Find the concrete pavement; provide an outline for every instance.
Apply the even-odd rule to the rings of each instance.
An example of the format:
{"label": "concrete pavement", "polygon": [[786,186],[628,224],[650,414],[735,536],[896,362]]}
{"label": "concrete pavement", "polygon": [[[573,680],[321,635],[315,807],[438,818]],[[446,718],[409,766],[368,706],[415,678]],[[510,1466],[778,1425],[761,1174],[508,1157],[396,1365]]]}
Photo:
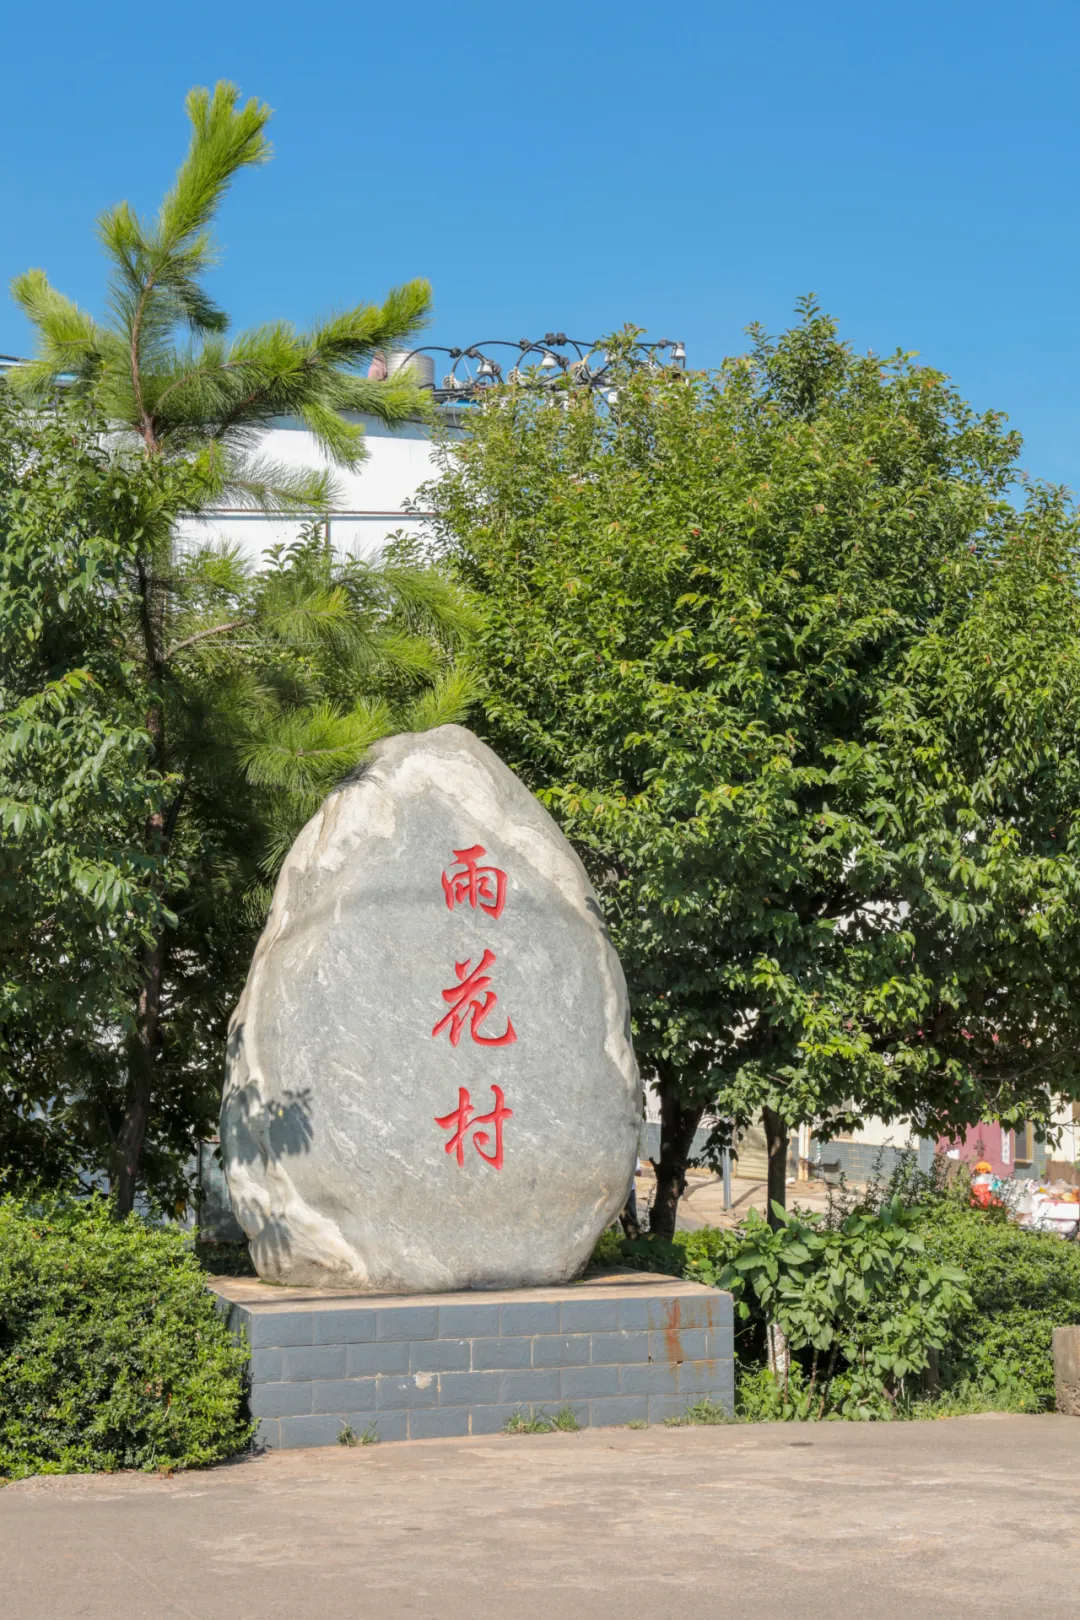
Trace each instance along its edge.
{"label": "concrete pavement", "polygon": [[995,1417],[890,1425],[770,1425],[691,1429],[614,1430],[277,1453],[170,1479],[125,1475],[30,1480],[0,1489],[0,1611],[6,1620],[422,1620],[687,1620],[976,1620],[1075,1617],[1080,1583],[1080,1422],[1067,1417]]}
{"label": "concrete pavement", "polygon": [[[686,1190],[678,1205],[677,1226],[683,1230],[696,1230],[706,1226],[735,1226],[753,1208],[761,1215],[767,1214],[767,1189],[763,1182],[733,1176],[731,1184],[732,1205],[729,1211],[724,1210],[721,1178],[706,1171],[690,1170]],[[828,1209],[829,1189],[824,1181],[802,1182],[791,1181],[787,1187],[787,1208],[823,1213]],[[636,1183],[639,1207],[643,1211],[651,1204],[655,1183],[651,1171],[639,1176]]]}

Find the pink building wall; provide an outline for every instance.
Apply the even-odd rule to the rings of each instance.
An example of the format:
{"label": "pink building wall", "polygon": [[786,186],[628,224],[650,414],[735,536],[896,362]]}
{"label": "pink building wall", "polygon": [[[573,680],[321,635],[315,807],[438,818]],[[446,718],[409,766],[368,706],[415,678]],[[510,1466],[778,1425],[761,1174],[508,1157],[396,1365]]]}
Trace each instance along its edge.
{"label": "pink building wall", "polygon": [[[995,1174],[1006,1177],[1017,1173],[1015,1158],[1016,1148],[1015,1133],[996,1122],[982,1122],[951,1138],[943,1137],[938,1140],[938,1151],[945,1152],[959,1148],[959,1158],[970,1165],[983,1159],[990,1164]],[[1031,1173],[1025,1164],[1020,1167],[1020,1175]]]}

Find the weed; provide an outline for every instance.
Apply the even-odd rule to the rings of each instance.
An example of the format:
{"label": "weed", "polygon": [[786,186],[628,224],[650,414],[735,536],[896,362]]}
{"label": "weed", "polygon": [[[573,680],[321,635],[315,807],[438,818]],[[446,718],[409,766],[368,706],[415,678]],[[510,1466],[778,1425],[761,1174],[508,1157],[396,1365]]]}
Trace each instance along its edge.
{"label": "weed", "polygon": [[551,1422],[541,1414],[534,1417],[528,1416],[520,1407],[508,1420],[501,1431],[505,1434],[512,1435],[543,1433],[551,1432]]}
{"label": "weed", "polygon": [[377,1425],[373,1422],[367,1426],[361,1434],[357,1435],[349,1424],[343,1422],[341,1432],[338,1437],[338,1443],[346,1447],[365,1446],[377,1443],[379,1438],[377,1430]]}
{"label": "weed", "polygon": [[636,1419],[628,1421],[627,1428],[637,1430],[643,1430],[649,1427],[647,1420],[641,1419]]}
{"label": "weed", "polygon": [[541,1407],[531,1418],[520,1407],[504,1426],[502,1433],[514,1435],[558,1432],[577,1432],[581,1427],[570,1405],[566,1405],[552,1416],[548,1416]]}
{"label": "weed", "polygon": [[708,1398],[704,1397],[687,1406],[682,1414],[668,1417],[664,1421],[667,1427],[694,1426],[707,1426],[727,1424],[734,1421],[725,1406]]}

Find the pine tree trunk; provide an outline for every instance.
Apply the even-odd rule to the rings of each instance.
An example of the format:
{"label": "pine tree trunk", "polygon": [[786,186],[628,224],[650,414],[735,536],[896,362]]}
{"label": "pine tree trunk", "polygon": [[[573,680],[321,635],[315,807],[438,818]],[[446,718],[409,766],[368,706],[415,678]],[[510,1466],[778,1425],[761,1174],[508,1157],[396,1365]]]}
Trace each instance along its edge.
{"label": "pine tree trunk", "polygon": [[779,1224],[773,1212],[773,1203],[786,1208],[787,1165],[789,1141],[789,1131],[781,1116],[767,1106],[763,1111],[763,1121],[766,1137],[768,1157],[768,1176],[767,1187],[769,1224],[774,1227]]}
{"label": "pine tree trunk", "polygon": [[702,1107],[686,1107],[680,1095],[677,1078],[673,1070],[664,1065],[658,1068],[658,1086],[661,1110],[661,1142],[659,1159],[654,1164],[657,1185],[651,1213],[650,1230],[670,1241],[675,1232],[678,1202],[685,1188],[687,1161],[703,1111]]}

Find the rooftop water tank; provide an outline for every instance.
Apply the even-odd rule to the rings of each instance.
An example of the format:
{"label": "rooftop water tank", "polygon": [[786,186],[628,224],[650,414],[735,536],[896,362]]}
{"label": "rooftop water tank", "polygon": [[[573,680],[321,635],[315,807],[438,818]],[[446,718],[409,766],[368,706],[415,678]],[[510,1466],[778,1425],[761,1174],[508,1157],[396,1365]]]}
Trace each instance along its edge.
{"label": "rooftop water tank", "polygon": [[432,355],[405,351],[393,351],[388,358],[388,374],[392,375],[407,363],[411,366],[417,383],[422,387],[434,388],[434,360]]}

